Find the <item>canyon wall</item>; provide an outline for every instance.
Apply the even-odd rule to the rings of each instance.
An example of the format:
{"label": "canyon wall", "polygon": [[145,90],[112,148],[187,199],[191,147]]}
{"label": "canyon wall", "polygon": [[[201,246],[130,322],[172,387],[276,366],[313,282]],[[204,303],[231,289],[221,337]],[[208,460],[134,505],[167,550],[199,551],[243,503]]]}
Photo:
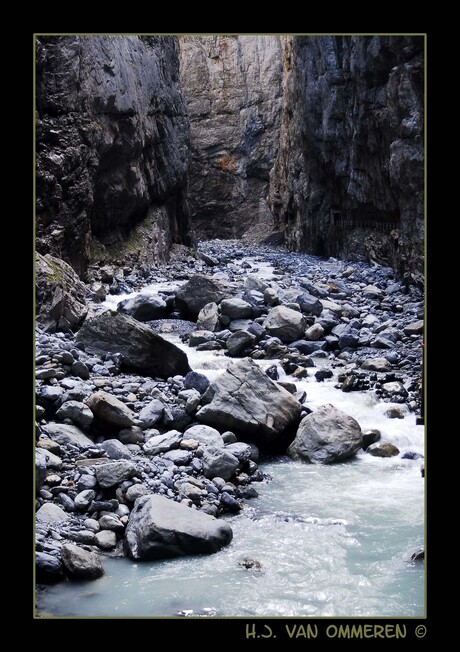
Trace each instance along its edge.
{"label": "canyon wall", "polygon": [[186,108],[180,85],[177,41],[175,37],[149,36],[49,36],[37,38],[36,71],[36,183],[37,205],[36,236],[37,249],[41,254],[51,253],[68,261],[79,274],[85,274],[89,263],[109,255],[134,265],[144,258],[146,263],[166,259],[171,243],[192,244],[187,197],[187,178],[189,162],[189,125]]}
{"label": "canyon wall", "polygon": [[413,281],[421,280],[423,268],[424,204],[424,169],[423,118],[424,96],[423,37],[377,37],[318,36],[298,37],[282,36],[283,58],[283,99],[278,156],[270,176],[270,202],[277,228],[284,230],[286,243],[291,250],[302,250],[328,256],[365,257],[369,260],[390,264]]}
{"label": "canyon wall", "polygon": [[190,204],[194,227],[201,237],[240,237],[255,228],[258,235],[271,233],[273,226],[273,218],[267,203],[268,196],[269,174],[277,155],[282,94],[282,58],[280,36],[183,36],[179,38],[180,48],[181,78],[190,118],[191,139]]}

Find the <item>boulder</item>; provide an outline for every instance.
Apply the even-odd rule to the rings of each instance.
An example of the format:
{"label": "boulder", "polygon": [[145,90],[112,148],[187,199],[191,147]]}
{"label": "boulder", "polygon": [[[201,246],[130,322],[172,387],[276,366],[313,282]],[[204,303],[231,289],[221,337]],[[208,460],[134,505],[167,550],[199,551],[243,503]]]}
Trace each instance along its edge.
{"label": "boulder", "polygon": [[366,452],[374,456],[379,457],[390,457],[399,455],[400,451],[396,446],[391,443],[387,441],[379,441],[374,443],[367,447]]}
{"label": "boulder", "polygon": [[362,446],[365,451],[371,444],[373,444],[381,439],[381,434],[379,430],[375,429],[369,429],[363,432],[363,444]]}
{"label": "boulder", "polygon": [[298,296],[296,300],[300,307],[303,312],[310,315],[320,316],[323,310],[323,303],[314,296],[308,293],[304,293]]}
{"label": "boulder", "polygon": [[424,324],[423,320],[418,320],[418,321],[411,323],[404,327],[404,333],[409,336],[412,335],[419,335],[423,334],[424,330]]}
{"label": "boulder", "polygon": [[58,581],[62,579],[63,571],[62,564],[58,557],[44,552],[36,552],[35,556],[36,574],[37,582],[50,583]]}
{"label": "boulder", "polygon": [[181,442],[183,437],[182,433],[175,430],[173,430],[166,433],[151,437],[144,445],[144,453],[148,455],[157,455],[160,453],[166,452],[173,449],[179,448]]}
{"label": "boulder", "polygon": [[134,426],[120,430],[118,434],[118,438],[122,444],[136,444],[143,443],[144,439],[143,432],[141,428],[137,426]]}
{"label": "boulder", "polygon": [[181,312],[186,316],[191,316],[196,318],[201,310],[206,304],[213,303],[218,304],[228,293],[228,288],[222,283],[202,274],[196,274],[185,284],[178,289],[175,293],[176,303]]}
{"label": "boulder", "polygon": [[95,538],[97,546],[103,550],[109,550],[115,547],[117,542],[116,533],[110,530],[103,530],[96,533]]}
{"label": "boulder", "polygon": [[377,358],[371,358],[364,360],[361,366],[362,369],[371,371],[382,372],[390,371],[392,367],[391,363],[387,359],[383,357]]}
{"label": "boulder", "polygon": [[306,321],[301,313],[285,306],[275,306],[269,313],[263,324],[264,327],[270,336],[277,337],[283,342],[292,342],[302,337],[305,331]]}
{"label": "boulder", "polygon": [[134,297],[126,299],[118,303],[117,310],[122,313],[130,316],[139,321],[147,321],[159,319],[165,316],[167,309],[167,305],[165,301],[159,297],[140,294]]}
{"label": "boulder", "polygon": [[212,479],[215,477],[220,477],[227,481],[234,475],[239,465],[239,461],[238,458],[226,449],[221,447],[207,446],[204,450],[202,459],[203,467],[203,473],[208,479]]}
{"label": "boulder", "polygon": [[43,326],[47,332],[77,330],[84,320],[88,312],[88,307],[85,300],[86,290],[85,286],[80,280],[70,265],[62,260],[48,254],[44,256],[36,252],[35,262],[36,266],[36,318],[38,323]]}
{"label": "boulder", "polygon": [[323,336],[324,332],[324,328],[319,323],[315,323],[305,331],[305,339],[308,341],[315,341],[319,339]]}
{"label": "boulder", "polygon": [[135,425],[136,418],[133,412],[121,401],[112,395],[104,391],[97,391],[87,399],[87,404],[91,411],[99,420],[111,425],[123,428],[129,427]]}
{"label": "boulder", "polygon": [[229,299],[224,299],[220,304],[220,309],[221,313],[228,316],[232,320],[246,319],[252,317],[252,306],[247,302],[242,299],[238,298],[231,298]]}
{"label": "boulder", "polygon": [[196,417],[201,423],[226,430],[230,429],[248,436],[256,436],[271,442],[300,417],[301,405],[291,394],[276,384],[251,360],[246,359],[236,362],[230,363],[226,371],[212,383],[202,398],[203,407],[198,411]]}
{"label": "boulder", "polygon": [[228,353],[231,357],[236,357],[242,354],[247,348],[251,348],[256,344],[257,340],[256,336],[246,331],[238,331],[233,333],[226,341],[226,345]]}
{"label": "boulder", "polygon": [[117,461],[100,464],[95,467],[95,474],[99,485],[103,488],[111,487],[121,483],[123,481],[132,478],[136,472],[136,465],[132,462],[124,460],[119,460]]}
{"label": "boulder", "polygon": [[383,290],[382,290],[374,285],[367,285],[363,290],[363,297],[371,299],[380,300],[383,298],[384,294]]}
{"label": "boulder", "polygon": [[62,561],[71,578],[80,579],[95,579],[102,576],[104,573],[98,554],[84,549],[73,544],[64,544],[61,550]]}
{"label": "boulder", "polygon": [[332,404],[326,404],[305,417],[301,422],[294,440],[288,449],[288,453],[293,459],[313,463],[320,463],[327,464],[339,462],[352,456],[362,447],[362,432],[357,420],[337,409]]}
{"label": "boulder", "polygon": [[203,374],[194,371],[190,371],[185,377],[184,382],[184,389],[196,389],[200,394],[204,394],[208,387],[210,383],[207,377]]}
{"label": "boulder", "polygon": [[207,331],[214,332],[218,330],[219,324],[219,317],[218,306],[214,301],[205,305],[200,311],[198,315],[197,322],[197,330],[203,330]]}
{"label": "boulder", "polygon": [[142,423],[142,428],[144,429],[151,428],[159,422],[163,416],[164,410],[164,405],[161,401],[157,399],[153,399],[143,408],[139,414],[139,419]]}
{"label": "boulder", "polygon": [[83,345],[86,351],[92,354],[117,353],[121,356],[121,369],[155,377],[166,378],[177,375],[184,375],[190,371],[187,357],[185,353],[173,344],[166,341],[147,326],[128,316],[108,311],[86,321],[78,332],[76,340],[78,345]]}
{"label": "boulder", "polygon": [[65,424],[49,423],[42,427],[43,433],[47,435],[48,438],[62,446],[69,444],[81,448],[85,448],[89,446],[93,446],[94,442],[88,437],[78,428],[76,426]]}
{"label": "boulder", "polygon": [[39,509],[35,515],[37,523],[45,525],[53,525],[69,520],[69,517],[63,509],[57,505],[53,503],[44,503]]}
{"label": "boulder", "polygon": [[152,560],[198,554],[214,553],[230,543],[234,534],[229,525],[225,522],[159,495],[143,496],[137,500],[131,513],[125,533],[124,543],[127,554],[134,560]]}
{"label": "boulder", "polygon": [[184,432],[184,437],[195,440],[204,446],[223,447],[224,445],[224,441],[222,435],[216,429],[206,425],[194,425]]}
{"label": "boulder", "polygon": [[59,420],[69,419],[78,426],[85,429],[89,428],[94,418],[93,414],[89,408],[83,402],[72,400],[70,400],[63,403],[56,413],[56,418]]}
{"label": "boulder", "polygon": [[102,448],[107,454],[109,458],[113,460],[126,459],[132,459],[132,455],[127,447],[117,439],[107,439],[100,444],[100,448]]}

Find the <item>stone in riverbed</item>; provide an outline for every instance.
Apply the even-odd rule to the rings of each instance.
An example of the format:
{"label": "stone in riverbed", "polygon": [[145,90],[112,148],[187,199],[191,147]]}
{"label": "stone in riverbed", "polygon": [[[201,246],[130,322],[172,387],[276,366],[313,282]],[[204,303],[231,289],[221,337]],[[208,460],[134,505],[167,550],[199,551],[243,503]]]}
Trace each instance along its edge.
{"label": "stone in riverbed", "polygon": [[35,556],[36,570],[36,578],[38,582],[50,583],[62,580],[63,570],[61,562],[58,557],[44,552],[36,552]]}
{"label": "stone in riverbed", "polygon": [[94,490],[89,489],[81,491],[75,498],[74,503],[76,508],[82,510],[88,508],[91,503],[95,498],[96,494]]}
{"label": "stone in riverbed", "polygon": [[381,439],[381,434],[379,430],[375,429],[370,429],[363,432],[363,449],[365,450],[372,444],[373,444]]}
{"label": "stone in riverbed", "polygon": [[214,553],[230,543],[233,536],[233,532],[228,524],[204,513],[173,501],[163,496],[153,495],[139,498],[136,502],[132,511],[126,528],[124,541],[125,549],[130,558],[137,560],[152,560],[198,554]]}
{"label": "stone in riverbed", "polygon": [[252,347],[257,343],[257,338],[253,335],[246,331],[237,331],[230,336],[226,341],[226,345],[228,352],[231,357],[235,357],[243,353],[247,349]]}
{"label": "stone in riverbed", "polygon": [[324,328],[319,323],[315,323],[309,328],[305,331],[305,339],[308,341],[315,341],[319,339],[323,336],[324,332]]}
{"label": "stone in riverbed", "polygon": [[37,523],[47,525],[52,525],[66,521],[70,518],[63,509],[57,505],[53,503],[44,503],[36,513],[36,519]]}
{"label": "stone in riverbed", "polygon": [[303,313],[314,315],[319,317],[323,310],[323,303],[314,296],[308,293],[304,293],[297,297],[296,301],[300,306]]}
{"label": "stone in riverbed", "polygon": [[159,319],[165,316],[167,309],[167,303],[157,296],[139,294],[135,297],[126,299],[118,303],[117,310],[122,313],[130,316],[139,321],[147,321]]}
{"label": "stone in riverbed", "polygon": [[85,550],[73,544],[66,544],[61,548],[62,562],[72,578],[79,579],[95,579],[102,576],[104,573],[99,557],[96,553]]}
{"label": "stone in riverbed", "polygon": [[72,400],[70,400],[63,403],[56,413],[56,418],[59,420],[69,419],[78,426],[84,429],[88,429],[93,420],[94,416],[90,409],[83,402]]}
{"label": "stone in riverbed", "polygon": [[87,400],[87,405],[95,416],[100,420],[111,425],[120,427],[121,428],[135,425],[136,418],[133,412],[121,401],[105,391],[98,391],[91,395]]}
{"label": "stone in riverbed", "polygon": [[166,378],[177,375],[184,375],[190,371],[187,356],[182,350],[153,332],[149,327],[128,316],[108,311],[85,322],[78,333],[76,340],[77,344],[83,345],[86,351],[92,354],[113,353],[119,353],[121,357],[121,369],[155,377]]}
{"label": "stone in riverbed", "polygon": [[143,443],[144,439],[143,432],[141,428],[137,426],[132,426],[132,427],[120,430],[118,434],[118,438],[122,444],[136,444]]}
{"label": "stone in riverbed", "polygon": [[424,324],[423,320],[419,320],[419,321],[414,322],[404,327],[404,333],[409,336],[412,335],[419,335],[423,334],[424,328]]}
{"label": "stone in riverbed", "polygon": [[295,439],[289,447],[287,452],[293,459],[313,463],[329,464],[339,462],[352,456],[362,447],[362,432],[358,423],[355,419],[327,403],[305,417],[300,424]]}
{"label": "stone in riverbed", "polygon": [[306,323],[303,315],[299,312],[285,306],[277,306],[269,312],[263,324],[263,326],[270,336],[277,337],[283,342],[292,342],[302,337],[305,332]]}
{"label": "stone in riverbed", "polygon": [[150,428],[157,424],[161,419],[163,415],[164,411],[164,405],[161,401],[157,399],[153,399],[143,408],[139,414],[139,419],[142,423],[142,427],[146,429]]}
{"label": "stone in riverbed", "polygon": [[228,293],[228,288],[222,283],[202,274],[196,274],[185,284],[175,291],[176,303],[182,313],[186,316],[197,317],[201,309],[208,303],[219,303]]}
{"label": "stone in riverbed", "polygon": [[208,479],[212,479],[215,477],[220,477],[225,480],[229,480],[234,475],[239,464],[239,459],[225,448],[207,446],[204,450],[202,459],[203,467],[203,473]]}
{"label": "stone in riverbed", "polygon": [[132,459],[132,455],[128,449],[117,439],[108,439],[101,443],[99,447],[105,450],[109,458],[113,460],[126,459]]}
{"label": "stone in riverbed", "polygon": [[192,458],[192,453],[186,450],[179,449],[175,449],[164,453],[163,458],[171,461],[177,466],[183,466],[187,465],[191,462]]}
{"label": "stone in riverbed", "polygon": [[170,450],[179,448],[181,442],[183,437],[182,433],[181,433],[176,430],[173,430],[166,433],[154,436],[147,440],[143,447],[145,455],[157,455],[160,453],[166,452]]}
{"label": "stone in riverbed", "polygon": [[247,302],[242,299],[236,298],[232,298],[230,299],[224,299],[220,304],[220,309],[221,313],[228,316],[232,320],[246,319],[252,317],[252,306]]}
{"label": "stone in riverbed", "polygon": [[378,358],[371,358],[364,360],[361,366],[362,369],[367,370],[379,372],[383,372],[390,371],[392,367],[391,363],[384,357]]}
{"label": "stone in riverbed", "polygon": [[135,475],[136,471],[136,465],[132,462],[124,460],[117,461],[100,464],[95,467],[95,474],[99,485],[103,488],[111,487],[121,483],[124,480],[129,479]]}
{"label": "stone in riverbed", "polygon": [[52,440],[63,446],[67,444],[73,445],[79,448],[85,448],[89,446],[93,446],[94,442],[88,437],[78,428],[72,425],[53,423],[47,423],[43,428],[43,432]]}
{"label": "stone in riverbed", "polygon": [[188,439],[192,439],[197,441],[204,446],[223,447],[224,445],[224,441],[222,436],[218,430],[209,426],[199,424],[192,427],[185,431],[184,436]]}
{"label": "stone in riverbed", "polygon": [[95,538],[97,546],[103,550],[108,550],[112,549],[116,546],[117,540],[115,532],[110,530],[103,530],[96,533]]}
{"label": "stone in riverbed", "polygon": [[391,443],[387,441],[379,441],[370,445],[366,450],[366,452],[374,456],[379,457],[390,457],[399,455],[400,451],[396,446]]}
{"label": "stone in riverbed", "polygon": [[197,413],[196,417],[198,421],[207,425],[243,433],[250,436],[256,436],[266,441],[273,441],[288,427],[298,419],[301,411],[301,404],[288,392],[275,383],[251,360],[247,359],[229,364],[228,369],[212,383],[204,395],[202,401],[203,406]]}
{"label": "stone in riverbed", "polygon": [[190,371],[185,377],[184,382],[184,389],[196,389],[200,394],[204,394],[209,386],[210,382],[205,375],[194,371]]}
{"label": "stone in riverbed", "polygon": [[214,301],[205,305],[200,311],[198,315],[197,322],[197,330],[203,330],[207,331],[214,332],[218,330],[219,324],[219,317],[218,306]]}

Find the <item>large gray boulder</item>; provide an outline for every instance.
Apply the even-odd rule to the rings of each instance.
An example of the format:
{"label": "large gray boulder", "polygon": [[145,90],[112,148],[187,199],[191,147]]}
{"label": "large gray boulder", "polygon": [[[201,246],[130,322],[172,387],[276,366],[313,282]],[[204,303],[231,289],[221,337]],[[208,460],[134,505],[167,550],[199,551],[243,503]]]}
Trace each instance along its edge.
{"label": "large gray boulder", "polygon": [[71,578],[80,579],[95,579],[103,575],[104,571],[99,558],[98,554],[84,549],[73,544],[65,544],[61,550],[62,561]]}
{"label": "large gray boulder", "polygon": [[62,446],[68,444],[76,446],[79,448],[85,448],[94,445],[94,442],[88,437],[77,427],[72,425],[56,423],[49,423],[41,427],[45,435],[51,440]]}
{"label": "large gray boulder", "polygon": [[275,306],[269,313],[263,324],[264,327],[270,336],[277,337],[284,342],[292,342],[301,338],[305,332],[306,323],[303,315],[299,312],[285,306]]}
{"label": "large gray boulder", "polygon": [[228,316],[231,320],[244,319],[252,317],[252,306],[247,302],[242,299],[238,298],[231,298],[229,299],[225,299],[221,302],[220,307],[221,313]]}
{"label": "large gray boulder", "polygon": [[92,412],[82,401],[70,400],[63,403],[56,413],[56,418],[60,420],[70,419],[75,425],[85,429],[89,428],[92,422],[94,417]]}
{"label": "large gray boulder", "polygon": [[135,297],[126,299],[118,303],[117,310],[122,313],[130,316],[139,321],[146,321],[160,319],[165,316],[167,309],[167,304],[161,297],[139,294]]}
{"label": "large gray boulder", "polygon": [[69,518],[68,514],[60,507],[52,503],[44,503],[36,513],[35,517],[38,524],[47,525],[54,525],[68,520]]}
{"label": "large gray boulder", "polygon": [[220,477],[228,481],[235,473],[239,464],[238,458],[229,451],[224,448],[209,446],[204,449],[202,460],[203,468],[203,473],[208,479],[212,479],[215,477]]}
{"label": "large gray boulder", "polygon": [[362,446],[362,432],[357,420],[337,409],[332,404],[326,404],[305,417],[301,422],[294,440],[288,449],[288,453],[293,459],[313,463],[331,464],[352,457]]}
{"label": "large gray boulder", "polygon": [[212,332],[218,330],[219,322],[219,317],[218,306],[214,301],[205,305],[200,311],[198,315],[197,322],[197,330],[204,330]]}
{"label": "large gray boulder", "polygon": [[189,281],[178,289],[175,293],[176,303],[182,313],[196,318],[206,304],[213,303],[218,304],[228,293],[228,287],[221,282],[201,274],[195,274]]}
{"label": "large gray boulder", "polygon": [[276,384],[251,360],[246,359],[230,364],[225,372],[212,383],[202,398],[203,407],[197,412],[196,419],[202,423],[218,428],[239,432],[243,435],[256,436],[263,441],[271,441],[277,438],[281,433],[298,419],[301,409],[300,402],[288,392]]}
{"label": "large gray boulder", "polygon": [[136,419],[134,413],[122,402],[111,394],[101,390],[94,393],[87,399],[87,405],[95,416],[100,420],[108,424],[122,428],[129,427],[135,425]]}
{"label": "large gray boulder", "polygon": [[232,530],[228,524],[204,513],[193,509],[185,505],[177,503],[163,496],[152,495],[138,498],[130,515],[126,529],[124,543],[127,554],[134,560],[152,560],[182,556],[217,552],[224,546],[229,544],[233,536]]}
{"label": "large gray boulder", "polygon": [[36,302],[37,322],[42,325],[50,332],[76,330],[83,322],[88,312],[88,307],[85,300],[86,288],[70,265],[62,260],[48,254],[44,256],[36,252]]}
{"label": "large gray boulder", "polygon": [[117,353],[121,355],[121,368],[128,371],[133,371],[145,375],[164,378],[177,375],[184,375],[190,371],[187,357],[185,353],[173,344],[166,341],[147,326],[128,316],[108,311],[85,322],[78,333],[76,340],[78,344],[84,345],[86,351],[92,354]]}

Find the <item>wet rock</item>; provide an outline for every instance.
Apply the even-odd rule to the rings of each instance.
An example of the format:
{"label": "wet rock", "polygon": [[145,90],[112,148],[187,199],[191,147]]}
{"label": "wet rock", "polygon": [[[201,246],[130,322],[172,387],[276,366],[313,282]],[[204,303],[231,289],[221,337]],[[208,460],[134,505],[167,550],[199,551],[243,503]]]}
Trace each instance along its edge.
{"label": "wet rock", "polygon": [[186,316],[198,317],[199,312],[206,304],[213,303],[218,304],[228,293],[228,288],[222,283],[202,274],[195,274],[188,282],[180,287],[175,293],[176,303],[183,315]]}
{"label": "wet rock", "polygon": [[399,455],[400,451],[396,446],[391,443],[387,441],[379,441],[374,443],[367,447],[366,452],[374,456],[379,457],[391,457]]}
{"label": "wet rock", "polygon": [[215,380],[210,386],[203,397],[202,402],[203,407],[198,411],[196,417],[198,421],[207,425],[229,429],[237,433],[242,431],[246,435],[255,435],[267,440],[272,440],[279,436],[286,428],[298,419],[301,409],[301,405],[293,396],[270,380],[266,374],[253,362],[248,359],[229,364],[228,369]]}
{"label": "wet rock", "polygon": [[56,418],[59,420],[69,419],[78,426],[84,429],[89,429],[94,417],[90,409],[83,403],[79,401],[70,400],[63,403],[56,413]]}
{"label": "wet rock", "polygon": [[132,459],[132,455],[128,449],[119,440],[115,439],[109,439],[104,441],[100,444],[100,448],[104,450],[107,454],[110,459],[115,460],[125,459],[128,460]]}
{"label": "wet rock", "polygon": [[315,378],[320,382],[324,381],[325,379],[332,378],[333,374],[332,370],[328,369],[321,369],[316,372],[315,373]]}
{"label": "wet rock", "polygon": [[61,561],[57,556],[44,552],[37,551],[35,554],[36,578],[37,582],[42,583],[53,583],[62,580],[63,576],[63,569]]}
{"label": "wet rock", "polygon": [[122,532],[124,529],[124,525],[116,515],[112,514],[105,514],[99,519],[99,523],[101,530],[110,530],[116,532]]}
{"label": "wet rock", "polygon": [[261,563],[261,562],[250,557],[244,557],[243,559],[238,562],[238,565],[245,569],[250,570],[257,572],[263,572],[263,567]]}
{"label": "wet rock", "polygon": [[411,556],[410,560],[413,562],[424,561],[424,548],[420,548],[420,549],[413,553]]}
{"label": "wet rock", "polygon": [[220,497],[220,503],[222,507],[223,507],[225,511],[229,511],[235,513],[241,511],[242,507],[240,503],[236,500],[234,496],[225,491],[223,491]]}
{"label": "wet rock", "polygon": [[400,408],[396,407],[392,407],[385,411],[385,414],[388,418],[393,419],[404,419],[405,417],[403,412]]}
{"label": "wet rock", "polygon": [[137,500],[129,518],[125,534],[125,548],[128,555],[135,560],[151,560],[197,554],[203,554],[216,552],[232,541],[233,533],[228,524],[204,513],[170,500],[165,497],[156,495],[143,497]]}
{"label": "wet rock", "polygon": [[67,521],[69,517],[63,509],[57,505],[53,503],[44,503],[36,513],[35,515],[37,524],[46,525],[52,525],[60,523]]}
{"label": "wet rock", "polygon": [[135,297],[123,300],[118,304],[117,309],[121,313],[126,314],[141,322],[154,320],[163,318],[167,311],[167,305],[165,301],[159,297],[140,294]]}
{"label": "wet rock", "polygon": [[196,330],[189,334],[189,339],[188,343],[190,347],[196,347],[203,344],[206,344],[215,340],[215,334],[210,331],[199,330],[201,331]]}
{"label": "wet rock", "polygon": [[381,439],[381,434],[379,430],[375,429],[370,429],[363,431],[363,449],[366,450],[370,445],[375,443]]}
{"label": "wet rock", "polygon": [[47,423],[43,428],[43,432],[52,440],[63,446],[67,444],[81,448],[85,448],[94,445],[94,442],[88,437],[78,428],[72,425],[53,423]]}
{"label": "wet rock", "polygon": [[327,403],[305,417],[301,422],[294,440],[288,449],[288,454],[294,459],[299,459],[306,462],[328,464],[338,462],[354,455],[362,446],[362,432],[357,420],[339,410]]}
{"label": "wet rock", "polygon": [[361,366],[362,369],[371,371],[382,372],[390,371],[392,367],[388,359],[383,357],[379,358],[371,358],[364,360]]}
{"label": "wet rock", "polygon": [[99,485],[103,488],[111,487],[121,483],[124,480],[129,479],[136,474],[136,465],[132,462],[124,460],[117,461],[100,464],[95,467],[95,474]]}
{"label": "wet rock", "polygon": [[66,544],[61,548],[62,561],[71,578],[80,579],[95,579],[102,576],[104,573],[99,557],[96,553],[89,551],[72,544]]}
{"label": "wet rock", "polygon": [[95,490],[87,489],[89,490],[84,490],[77,494],[74,500],[74,505],[78,510],[82,510],[87,509],[96,496]]}
{"label": "wet rock", "polygon": [[83,380],[88,380],[90,376],[90,373],[87,365],[80,361],[77,361],[72,364],[71,369],[71,375],[81,378]]}
{"label": "wet rock", "polygon": [[[236,442],[230,443],[226,446],[226,450],[236,457],[240,462],[246,462],[251,458],[252,454],[252,450],[251,445],[241,442]],[[221,475],[220,473],[216,475]]]}
{"label": "wet rock", "polygon": [[271,336],[277,337],[283,342],[292,342],[302,337],[305,331],[306,322],[301,313],[284,306],[275,306],[269,313],[263,325],[267,332]]}
{"label": "wet rock", "polygon": [[98,391],[91,395],[87,400],[87,404],[91,411],[99,420],[111,425],[121,427],[119,428],[129,427],[135,425],[136,418],[133,412],[121,401],[105,391]]}
{"label": "wet rock", "polygon": [[257,340],[255,336],[246,331],[239,331],[232,334],[226,341],[226,345],[228,352],[231,357],[235,357],[241,355],[246,349],[250,349],[255,345]]}
{"label": "wet rock", "polygon": [[205,305],[200,311],[198,315],[197,322],[197,330],[203,330],[213,332],[219,329],[219,313],[217,304],[214,301]]}
{"label": "wet rock", "polygon": [[222,436],[217,429],[201,424],[190,427],[184,434],[188,439],[192,439],[197,441],[204,446],[211,446],[220,448],[224,446],[224,441]]}
{"label": "wet rock", "polygon": [[188,465],[191,461],[193,456],[191,452],[186,450],[179,449],[175,449],[164,453],[163,458],[171,461],[177,466],[184,466]]}
{"label": "wet rock", "polygon": [[414,460],[423,459],[424,456],[422,454],[412,451],[406,451],[401,457],[401,459],[407,459]]}
{"label": "wet rock", "polygon": [[128,316],[108,311],[98,316],[86,321],[78,333],[76,340],[77,344],[84,346],[86,351],[92,354],[116,353],[120,355],[121,369],[155,377],[166,378],[177,375],[184,375],[190,371],[186,354],[180,349],[155,333],[147,326]]}
{"label": "wet rock", "polygon": [[118,434],[118,438],[122,444],[136,444],[143,443],[144,439],[143,432],[141,428],[137,426],[131,426],[133,427],[121,429]]}
{"label": "wet rock", "polygon": [[407,397],[408,393],[403,384],[398,381],[393,382],[388,382],[383,384],[382,387],[383,394],[386,396],[394,396]]}

